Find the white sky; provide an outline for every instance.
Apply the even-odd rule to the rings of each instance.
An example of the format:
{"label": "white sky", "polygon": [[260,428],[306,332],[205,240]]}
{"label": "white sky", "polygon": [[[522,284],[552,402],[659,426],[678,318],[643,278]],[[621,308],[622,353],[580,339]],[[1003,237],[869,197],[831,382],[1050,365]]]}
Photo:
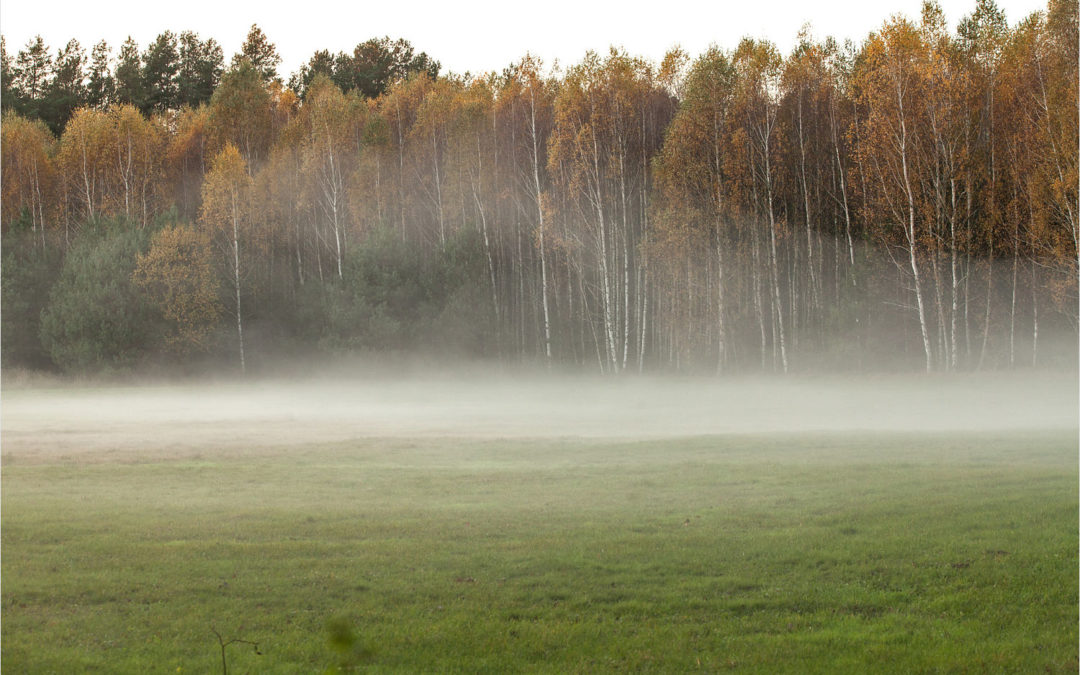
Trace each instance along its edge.
{"label": "white sky", "polygon": [[[792,0],[651,0],[551,0],[535,3],[488,0],[404,0],[400,2],[346,2],[330,0],[307,0],[303,2],[200,0],[173,3],[133,0],[106,2],[79,1],[4,0],[0,5],[0,28],[12,57],[36,34],[41,34],[53,52],[74,37],[88,52],[93,44],[104,38],[115,52],[129,33],[143,48],[164,30],[195,30],[202,38],[213,37],[222,45],[227,63],[239,48],[251,24],[256,22],[276,45],[284,60],[278,72],[286,78],[319,49],[348,52],[360,41],[379,36],[404,37],[454,72],[500,70],[528,52],[541,56],[549,66],[556,58],[564,65],[578,61],[588,48],[604,53],[610,45],[621,45],[633,54],[658,61],[672,45],[679,44],[693,57],[712,43],[731,50],[743,35],[768,38],[787,54],[802,23],[810,22],[815,35],[860,40],[895,12],[917,19],[922,0],[799,2]],[[1012,26],[1033,11],[1045,9],[1047,0],[997,0]],[[939,0],[952,27],[975,7],[975,0]]]}

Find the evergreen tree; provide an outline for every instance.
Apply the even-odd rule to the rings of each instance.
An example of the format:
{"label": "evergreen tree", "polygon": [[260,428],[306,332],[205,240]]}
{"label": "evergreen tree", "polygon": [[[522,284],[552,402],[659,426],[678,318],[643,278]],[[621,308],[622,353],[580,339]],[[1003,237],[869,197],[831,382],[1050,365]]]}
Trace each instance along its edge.
{"label": "evergreen tree", "polygon": [[337,70],[336,65],[339,59],[349,59],[343,52],[333,56],[328,50],[320,50],[315,52],[308,62],[289,78],[289,87],[304,99],[311,84],[319,74],[329,78],[345,91],[335,79]]}
{"label": "evergreen tree", "polygon": [[124,228],[118,223],[110,223],[100,228],[87,228],[65,257],[59,277],[49,294],[49,301],[41,315],[40,332],[43,346],[56,364],[68,372],[84,372],[132,366],[146,345],[150,320],[150,308],[144,296],[132,280],[138,254],[145,246],[146,230]]}
{"label": "evergreen tree", "polygon": [[260,78],[258,70],[244,57],[223,76],[210,102],[210,134],[215,148],[223,148],[230,143],[239,150],[247,167],[258,166],[265,157],[272,141],[271,98]]}
{"label": "evergreen tree", "polygon": [[110,49],[103,39],[95,45],[92,50],[87,78],[85,101],[87,105],[100,108],[109,104],[115,96],[115,85],[109,67]]}
{"label": "evergreen tree", "polygon": [[437,77],[441,65],[423,52],[416,54],[412,45],[405,39],[392,40],[387,36],[369,40],[356,46],[351,57],[347,62],[339,63],[336,82],[344,91],[358,90],[364,97],[375,98],[382,94],[395,82],[406,79],[411,73],[425,73],[432,78]]}
{"label": "evergreen tree", "polygon": [[306,95],[306,91],[316,76],[321,74],[328,77],[345,93],[357,91],[366,98],[376,98],[386,92],[392,84],[405,79],[413,73],[426,73],[432,80],[438,76],[441,65],[424,52],[416,53],[411,43],[403,39],[392,40],[388,36],[369,40],[356,46],[351,54],[340,52],[335,55],[326,50],[317,51],[301,69],[290,78],[290,86],[302,96]]}
{"label": "evergreen tree", "polygon": [[259,74],[263,83],[267,84],[278,77],[277,68],[281,61],[275,45],[269,41],[267,37],[257,25],[253,24],[241,48],[241,52],[233,57],[232,66],[236,67],[242,59],[247,59],[255,68]]}
{"label": "evergreen tree", "polygon": [[179,108],[178,74],[180,67],[176,36],[169,30],[158,36],[154,43],[150,45],[143,56],[142,77],[145,95],[141,108],[145,115]]}
{"label": "evergreen tree", "polygon": [[0,35],[0,104],[5,112],[9,110],[18,110],[20,106],[16,90],[13,86],[14,67],[10,55],[6,49],[6,40]]}
{"label": "evergreen tree", "polygon": [[86,95],[83,68],[86,58],[85,52],[76,40],[70,40],[63,49],[58,51],[53,70],[53,76],[49,83],[41,111],[42,117],[55,133],[59,134],[75,109],[85,104]]}
{"label": "evergreen tree", "polygon": [[121,46],[114,75],[115,93],[115,102],[129,104],[140,108],[143,104],[145,88],[143,81],[143,75],[137,43],[129,36]]}
{"label": "evergreen tree", "polygon": [[186,31],[180,35],[179,46],[179,69],[177,77],[179,104],[195,107],[210,100],[223,72],[223,54],[220,46],[212,38],[202,42],[194,32]]}
{"label": "evergreen tree", "polygon": [[15,97],[21,104],[19,112],[31,118],[41,118],[42,101],[47,90],[52,69],[52,61],[46,45],[39,34],[27,44],[17,55],[13,72],[12,85],[15,92]]}

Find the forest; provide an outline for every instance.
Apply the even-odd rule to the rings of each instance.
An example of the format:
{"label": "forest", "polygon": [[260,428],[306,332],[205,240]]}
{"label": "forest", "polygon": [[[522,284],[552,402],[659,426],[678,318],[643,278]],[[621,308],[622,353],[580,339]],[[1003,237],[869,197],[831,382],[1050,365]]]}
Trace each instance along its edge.
{"label": "forest", "polygon": [[1078,13],[1076,0],[1051,0],[1047,8],[1012,24],[992,0],[979,0],[954,29],[932,1],[916,20],[894,15],[858,44],[818,38],[805,28],[788,56],[766,41],[747,38],[731,49],[715,46],[694,57],[674,47],[659,64],[615,49],[554,68],[527,54],[500,73],[458,74],[402,39],[372,38],[349,52],[318,51],[296,74],[284,75],[275,45],[256,25],[229,64],[215,39],[167,31],[142,49],[130,38],[115,52],[103,41],[88,52],[74,40],[54,52],[39,36],[12,56],[2,42],[2,366],[69,373],[254,371],[288,358],[422,354],[434,360],[463,358],[598,372],[786,373],[888,369],[929,372],[1076,366],[1080,213],[1078,182]]}

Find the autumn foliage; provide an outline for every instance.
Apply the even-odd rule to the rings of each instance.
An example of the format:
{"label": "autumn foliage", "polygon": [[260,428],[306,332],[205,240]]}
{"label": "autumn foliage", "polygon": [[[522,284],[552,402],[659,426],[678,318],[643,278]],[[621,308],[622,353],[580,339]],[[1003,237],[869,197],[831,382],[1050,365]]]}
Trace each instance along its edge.
{"label": "autumn foliage", "polygon": [[[87,60],[76,42],[53,59],[38,41],[3,59],[2,187],[6,279],[55,279],[46,306],[19,301],[20,283],[5,284],[4,305],[31,318],[55,364],[68,369],[133,364],[165,354],[246,362],[281,353],[412,349],[587,367],[611,373],[652,369],[781,372],[890,365],[942,371],[1071,362],[1075,347],[1080,236],[1078,192],[1077,7],[1075,0],[1052,0],[1047,8],[1011,26],[992,0],[979,0],[953,31],[933,2],[917,18],[891,17],[859,45],[817,39],[805,30],[787,57],[766,41],[747,39],[730,51],[714,46],[693,60],[676,49],[659,65],[615,49],[553,72],[529,55],[499,74],[439,75],[440,65],[404,41],[370,40],[348,53],[319,52],[285,85],[273,46],[256,26],[228,69],[215,43],[188,33],[163,35],[143,53],[127,42],[113,62],[103,42]],[[113,338],[108,349],[72,332],[87,302],[106,302],[72,275],[89,272],[73,255],[109,261],[94,273],[126,274],[124,295],[155,328],[124,326],[125,313],[102,309]],[[52,260],[45,276],[21,271],[33,259]]]}
{"label": "autumn foliage", "polygon": [[154,235],[146,252],[138,255],[133,279],[168,324],[165,341],[169,348],[181,353],[207,348],[207,340],[221,313],[217,283],[211,263],[210,238],[208,233],[189,226],[178,225],[163,228]]}

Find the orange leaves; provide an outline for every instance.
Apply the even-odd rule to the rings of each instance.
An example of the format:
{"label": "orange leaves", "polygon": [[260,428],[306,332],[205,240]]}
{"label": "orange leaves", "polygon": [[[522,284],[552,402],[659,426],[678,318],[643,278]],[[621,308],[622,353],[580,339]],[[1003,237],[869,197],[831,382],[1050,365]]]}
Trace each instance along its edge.
{"label": "orange leaves", "polygon": [[604,61],[590,51],[581,63],[569,70],[554,102],[554,127],[548,149],[548,165],[553,174],[562,176],[566,184],[578,190],[591,190],[593,204],[602,197],[603,183],[629,171],[627,164],[632,163],[636,169],[642,154],[652,155],[659,144],[656,119],[647,119],[656,113],[657,103],[668,100],[668,94],[661,89],[649,64],[613,49]]}
{"label": "orange leaves", "polygon": [[44,221],[45,205],[53,200],[51,189],[54,178],[54,165],[50,157],[57,142],[43,122],[27,120],[13,113],[6,113],[0,126],[0,150],[2,154],[0,161],[2,196],[2,221],[5,228],[25,210],[31,218],[31,225],[36,228]]}
{"label": "orange leaves", "polygon": [[923,167],[919,160],[923,155],[928,127],[919,107],[925,95],[924,69],[922,65],[926,58],[926,46],[916,26],[906,19],[894,18],[868,40],[854,75],[855,93],[866,114],[855,151],[863,170],[862,183],[868,188],[864,214],[867,224],[877,227],[876,235],[887,240],[898,238],[914,246],[917,236],[912,227]]}

